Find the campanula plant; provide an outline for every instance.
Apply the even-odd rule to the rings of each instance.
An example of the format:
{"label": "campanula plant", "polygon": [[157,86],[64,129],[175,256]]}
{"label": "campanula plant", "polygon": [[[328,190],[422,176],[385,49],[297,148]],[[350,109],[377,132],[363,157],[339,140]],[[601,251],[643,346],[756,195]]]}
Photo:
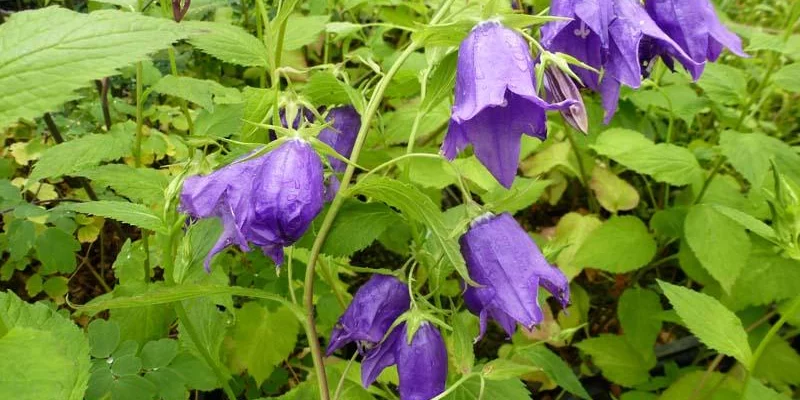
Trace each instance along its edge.
{"label": "campanula plant", "polygon": [[798,36],[800,1],[708,0],[170,1],[18,2],[0,5],[0,324],[0,399],[87,400],[281,400],[788,399],[798,396],[800,364],[800,176]]}

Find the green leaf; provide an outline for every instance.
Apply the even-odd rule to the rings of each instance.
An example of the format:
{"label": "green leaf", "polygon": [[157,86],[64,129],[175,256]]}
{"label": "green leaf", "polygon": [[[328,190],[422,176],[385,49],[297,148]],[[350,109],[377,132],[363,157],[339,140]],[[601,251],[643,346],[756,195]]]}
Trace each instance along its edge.
{"label": "green leaf", "polygon": [[530,400],[531,396],[529,391],[522,381],[518,379],[511,379],[499,381],[486,380],[481,391],[481,381],[477,377],[466,381],[442,400],[473,400],[481,398],[479,394],[483,393],[483,399],[522,400]]}
{"label": "green leaf", "polygon": [[499,358],[490,361],[484,365],[481,372],[484,378],[491,381],[502,381],[521,376],[521,375],[537,371],[535,367],[528,365],[519,363],[506,359]]}
{"label": "green leaf", "polygon": [[88,341],[82,332],[70,321],[41,303],[27,304],[11,293],[0,293],[0,333],[6,328],[7,332],[0,339],[0,371],[0,397],[9,399],[30,400],[53,399],[82,400],[88,384],[90,361]]}
{"label": "green leaf", "polygon": [[776,388],[788,387],[795,385],[800,384],[800,356],[790,343],[779,337],[774,337],[766,346],[762,355],[757,362],[753,370],[753,376],[766,381]]}
{"label": "green leaf", "polygon": [[711,63],[706,66],[703,76],[697,83],[703,90],[708,98],[716,103],[723,104],[741,104],[749,95],[747,88],[747,78],[743,70],[727,65],[716,63]]}
{"label": "green leaf", "polygon": [[320,39],[320,35],[325,29],[330,16],[324,15],[304,16],[295,14],[290,16],[286,22],[286,27],[284,35],[283,49],[288,51],[299,49],[306,45],[314,43]]}
{"label": "green leaf", "polygon": [[473,348],[475,338],[478,336],[479,331],[477,318],[468,312],[460,312],[454,316],[451,322],[453,328],[452,334],[447,337],[453,364],[459,374],[464,375],[470,373],[475,363],[475,356]]}
{"label": "green leaf", "polygon": [[80,243],[71,235],[57,228],[48,228],[37,237],[35,245],[37,257],[42,263],[45,269],[49,272],[58,272],[69,273],[73,272],[76,266],[75,252],[81,249]]}
{"label": "green leaf", "polygon": [[15,219],[6,226],[6,234],[8,235],[9,243],[8,250],[10,254],[10,259],[16,261],[22,260],[34,246],[36,242],[36,228],[33,222],[25,219]]}
{"label": "green leaf", "polygon": [[297,320],[288,309],[282,307],[273,312],[255,302],[248,302],[236,311],[237,323],[233,328],[232,337],[233,343],[231,364],[239,371],[246,369],[259,386],[272,373],[273,369],[290,355],[295,346],[299,329]]}
{"label": "green leaf", "polygon": [[313,104],[347,104],[353,102],[352,97],[356,95],[353,88],[336,78],[332,72],[328,71],[321,71],[312,75],[307,84],[303,87],[302,92]]}
{"label": "green leaf", "polygon": [[88,336],[92,357],[99,358],[106,358],[110,356],[112,352],[116,349],[120,341],[120,329],[117,323],[100,319],[98,319],[91,322],[88,327]]}
{"label": "green leaf", "polygon": [[662,322],[658,317],[662,310],[659,296],[654,292],[640,288],[630,288],[625,291],[619,299],[617,312],[626,340],[646,359],[655,359],[654,346],[658,335],[661,330]]}
{"label": "green leaf", "polygon": [[43,179],[72,173],[95,166],[101,162],[114,160],[131,155],[133,143],[135,124],[130,121],[113,126],[110,132],[103,134],[94,134],[61,143],[45,150],[35,164],[29,178],[30,181],[37,181]]}
{"label": "green leaf", "polygon": [[559,221],[556,227],[556,235],[552,244],[554,248],[563,248],[556,258],[556,264],[565,274],[570,279],[578,275],[582,271],[584,266],[575,262],[575,256],[594,230],[602,226],[602,222],[595,216],[589,215],[582,215],[574,211],[563,216]]}
{"label": "green leaf", "polygon": [[541,368],[558,386],[583,399],[590,400],[590,396],[584,388],[571,368],[557,355],[548,349],[543,345],[532,345],[516,350],[516,354],[530,362],[535,366]]}
{"label": "green leaf", "polygon": [[161,218],[144,205],[119,201],[106,201],[102,200],[89,202],[67,204],[59,206],[58,209],[73,211],[113,219],[128,224],[156,232],[164,232],[167,230]]}
{"label": "green leaf", "polygon": [[199,105],[211,112],[213,112],[215,104],[226,104],[243,102],[241,94],[237,89],[226,87],[215,81],[180,76],[166,75],[159,80],[151,89],[155,92],[168,95],[186,100]]}
{"label": "green leaf", "polygon": [[735,314],[726,308],[717,300],[707,295],[682,287],[659,281],[660,286],[678,314],[692,333],[710,348],[735,358],[746,366],[750,365],[752,354],[742,322]]}
{"label": "green leaf", "polygon": [[[271,117],[270,109],[274,100],[274,91],[267,89],[245,87],[242,93],[244,100],[244,107],[242,120],[259,123],[266,123],[267,119]],[[247,123],[242,123],[240,131],[241,140],[245,142],[254,143],[266,143],[269,137],[266,129]],[[330,104],[328,103],[315,103],[316,104]]]}
{"label": "green leaf", "polygon": [[198,114],[195,120],[195,130],[194,135],[200,137],[204,136],[217,137],[228,137],[237,132],[240,132],[244,125],[243,120],[244,104],[240,103],[222,104],[216,107],[212,113],[207,110],[201,110]]}
{"label": "green leaf", "polygon": [[80,14],[57,6],[42,9],[15,13],[0,27],[0,130],[20,118],[31,119],[49,111],[54,111],[64,102],[79,98],[76,90],[90,85],[94,79],[99,79],[117,74],[119,69],[135,62],[145,60],[148,54],[165,48],[185,35],[176,23],[168,19],[148,17],[141,14],[107,10],[86,14]]}
{"label": "green leaf", "polygon": [[439,104],[451,95],[455,84],[456,62],[457,64],[458,53],[453,51],[442,58],[434,68],[431,73],[427,83],[426,95],[420,106],[420,110],[428,110]]}
{"label": "green leaf", "polygon": [[153,383],[137,375],[127,375],[115,380],[111,387],[112,400],[136,400],[149,399],[156,394],[158,390]]}
{"label": "green leaf", "polygon": [[513,183],[511,188],[507,189],[501,186],[481,196],[482,200],[487,204],[494,213],[501,213],[505,212],[514,213],[524,209],[534,204],[541,196],[544,192],[554,181],[526,178],[516,178]]}
{"label": "green leaf", "polygon": [[[389,178],[377,177],[362,181],[350,188],[348,194],[352,196],[361,195],[384,202],[390,206],[400,209],[409,219],[421,223],[431,231],[433,240],[443,253],[446,262],[456,270],[462,278],[470,281],[465,262],[460,252],[460,248],[455,239],[451,237],[450,233],[445,224],[442,213],[429,197],[419,191],[416,187]],[[439,276],[447,276],[444,272]]]}
{"label": "green leaf", "polygon": [[157,341],[151,341],[145,344],[141,353],[142,367],[146,369],[153,369],[165,367],[178,355],[178,341],[171,339],[161,339]]}
{"label": "green leaf", "polygon": [[777,241],[777,237],[774,231],[770,226],[746,213],[733,208],[715,204],[711,207],[719,213],[729,218],[743,227],[760,236],[765,239],[775,242]]}
{"label": "green leaf", "polygon": [[[117,323],[120,328],[120,341],[124,344],[133,341],[140,346],[150,341],[159,339],[168,335],[175,320],[175,315],[171,307],[167,304],[158,304],[156,305],[145,305],[133,308],[115,309],[110,311],[109,321]],[[120,298],[136,294],[146,295],[153,286],[162,287],[158,285],[144,286],[142,272],[140,280],[135,283],[121,284],[114,287],[113,298]],[[112,298],[111,296],[98,297],[95,301]]]}
{"label": "green leaf", "polygon": [[187,393],[185,379],[177,371],[172,368],[166,367],[168,368],[160,368],[156,370],[149,371],[145,374],[144,378],[151,382],[152,384],[158,388],[158,395],[160,395],[161,400],[186,400],[189,394]]}
{"label": "green leaf", "polygon": [[786,174],[794,180],[800,183],[800,155],[788,144],[776,138],[759,133],[751,133],[747,134],[730,131],[721,132],[720,145],[722,152],[727,158],[731,165],[749,181],[754,188],[761,188],[771,169],[770,160],[774,161],[782,173]]}
{"label": "green leaf", "polygon": [[598,228],[590,233],[583,244],[575,255],[574,263],[616,273],[623,273],[633,271],[647,264],[652,259],[656,252],[656,243],[641,220],[633,216],[622,216],[611,218]]}
{"label": "green leaf", "polygon": [[701,264],[722,286],[726,291],[730,291],[745,263],[750,252],[751,242],[744,229],[735,222],[715,210],[711,205],[694,205],[690,210],[684,223],[684,232],[686,241]]}
{"label": "green leaf", "polygon": [[183,21],[180,26],[187,28],[190,33],[189,42],[201,50],[221,60],[232,64],[265,68],[269,67],[268,51],[262,42],[240,27],[220,22],[192,21]]}
{"label": "green leaf", "polygon": [[594,167],[589,185],[592,190],[593,190],[598,201],[603,208],[613,213],[620,211],[625,211],[634,209],[639,204],[640,198],[639,194],[633,186],[613,173],[607,168],[599,166]]}
{"label": "green leaf", "polygon": [[67,293],[69,289],[68,284],[68,278],[61,276],[52,276],[45,281],[42,287],[44,292],[52,299],[63,299]]}
{"label": "green leaf", "polygon": [[[708,374],[703,370],[689,372],[683,375],[661,394],[660,400],[684,400],[692,398],[703,399],[728,399],[737,397],[712,396],[715,394],[721,394],[725,390],[733,390],[738,393],[740,384],[737,380],[731,379],[728,375],[717,372],[712,372]],[[702,381],[702,389],[699,389]]]}
{"label": "green leaf", "polygon": [[789,92],[800,93],[800,63],[796,63],[785,65],[772,75],[772,82],[778,87]]}
{"label": "green leaf", "polygon": [[608,157],[630,169],[640,173],[652,176],[655,180],[678,186],[686,185],[698,179],[702,175],[702,170],[695,157],[687,148],[663,143],[655,144],[640,133],[632,130],[616,128],[612,128],[600,134],[592,148],[598,153]]}
{"label": "green leaf", "polygon": [[80,171],[72,175],[90,178],[94,185],[104,186],[113,189],[117,194],[136,201],[141,201],[151,205],[164,201],[164,192],[168,184],[166,176],[154,169],[142,168],[136,168],[123,164],[110,164]]}
{"label": "green leaf", "polygon": [[800,292],[800,261],[787,258],[777,254],[772,244],[763,240],[754,239],[752,250],[748,259],[737,280],[729,294],[722,297],[723,303],[734,310],[739,310],[751,305],[765,305],[794,297]]}
{"label": "green leaf", "polygon": [[114,358],[111,367],[112,373],[117,376],[125,376],[138,375],[142,367],[142,363],[141,359],[133,354],[127,354],[122,356]]}
{"label": "green leaf", "polygon": [[747,387],[744,399],[747,400],[789,400],[790,398],[786,395],[778,392],[766,386],[757,379],[750,377],[750,383]]}
{"label": "green leaf", "polygon": [[348,201],[343,204],[337,217],[322,248],[323,253],[334,256],[349,256],[359,250],[365,248],[373,242],[384,232],[391,227],[404,222],[397,213],[387,206],[381,203],[365,203],[358,201]]}
{"label": "green leaf", "polygon": [[575,345],[580,349],[592,357],[593,363],[599,367],[606,378],[615,383],[628,387],[639,385],[649,380],[648,371],[655,366],[655,358],[648,362],[621,336],[604,334],[597,337],[585,340]]}

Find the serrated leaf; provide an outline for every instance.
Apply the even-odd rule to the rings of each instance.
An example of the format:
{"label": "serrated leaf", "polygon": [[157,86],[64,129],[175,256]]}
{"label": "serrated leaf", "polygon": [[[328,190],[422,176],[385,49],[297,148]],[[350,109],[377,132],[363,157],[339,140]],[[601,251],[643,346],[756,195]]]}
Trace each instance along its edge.
{"label": "serrated leaf", "polygon": [[432,108],[436,105],[442,102],[452,93],[455,84],[456,62],[457,64],[458,53],[454,51],[446,55],[440,60],[431,73],[427,83],[426,95],[420,106],[420,110],[428,110]]}
{"label": "serrated leaf", "polygon": [[735,311],[739,310],[751,305],[766,305],[793,297],[800,293],[800,261],[783,257],[776,252],[772,244],[763,240],[754,239],[752,248],[746,264],[747,268],[743,268],[730,293],[720,298],[724,304]]}
{"label": "serrated leaf", "polygon": [[590,396],[584,388],[573,371],[566,362],[543,345],[534,345],[519,349],[515,353],[529,362],[533,365],[542,369],[549,377],[555,381],[558,386],[583,399],[590,400]]}
{"label": "serrated leaf", "polygon": [[471,372],[475,362],[475,356],[473,348],[474,344],[474,340],[478,335],[479,331],[477,318],[473,315],[467,312],[462,312],[455,315],[451,322],[453,327],[452,334],[447,336],[447,341],[457,372],[463,375]]}
{"label": "serrated leaf", "polygon": [[589,186],[593,190],[598,201],[603,208],[613,213],[620,211],[625,211],[634,209],[639,203],[640,197],[638,192],[631,184],[615,175],[607,168],[600,166],[596,166],[593,170]]}
{"label": "serrated leaf", "polygon": [[736,209],[721,205],[713,204],[712,208],[719,213],[729,218],[743,227],[760,236],[765,239],[773,241],[777,241],[777,237],[773,229],[768,225],[750,215]]}
{"label": "serrated leaf", "polygon": [[619,299],[617,311],[619,320],[624,332],[624,338],[646,359],[655,358],[654,349],[655,342],[663,323],[658,317],[662,310],[659,296],[654,292],[640,288],[630,288],[625,291]]}
{"label": "serrated leaf", "polygon": [[773,83],[778,87],[789,92],[800,93],[800,63],[793,63],[782,67],[777,71],[774,74],[772,78]]}
{"label": "serrated leaf", "polygon": [[97,165],[101,162],[115,160],[132,154],[135,124],[127,120],[127,122],[113,126],[111,131],[105,134],[94,134],[61,143],[46,150],[35,164],[28,180],[32,182],[43,179],[68,174]]}
{"label": "serrated leaf", "polygon": [[516,178],[512,184],[510,189],[500,186],[480,197],[487,205],[491,207],[492,212],[499,214],[504,212],[515,213],[533,205],[554,181],[547,180],[524,178]]}
{"label": "serrated leaf", "polygon": [[715,210],[711,205],[694,205],[690,210],[684,223],[684,232],[686,241],[701,264],[722,286],[729,293],[744,266],[750,252],[751,242],[745,230],[738,224]]}
{"label": "serrated leaf", "polygon": [[180,24],[191,32],[189,42],[201,50],[223,61],[237,65],[267,68],[269,64],[268,51],[262,42],[240,27],[220,22],[192,21],[185,21]]}
{"label": "serrated leaf", "polygon": [[575,256],[584,243],[593,231],[602,226],[602,222],[595,216],[589,215],[582,215],[578,213],[572,212],[563,216],[559,221],[556,227],[556,234],[553,244],[553,248],[564,248],[559,253],[556,259],[556,263],[569,279],[575,277],[582,271],[584,266],[575,262]]}
{"label": "serrated leaf", "polygon": [[145,59],[148,54],[166,48],[172,43],[184,37],[185,33],[171,20],[112,10],[103,10],[88,14],[80,14],[57,6],[42,9],[15,13],[0,28],[0,130],[20,118],[32,119],[48,111],[53,111],[64,102],[78,98],[76,90],[90,85],[94,79],[99,79],[117,74],[120,68]]}
{"label": "serrated leaf", "polygon": [[381,203],[364,203],[357,201],[349,201],[344,203],[329,233],[328,238],[322,248],[323,253],[334,256],[350,256],[355,252],[366,247],[376,240],[381,234],[394,225],[403,223],[402,219],[397,213],[387,206]]}
{"label": "serrated leaf", "polygon": [[739,104],[745,100],[748,96],[747,85],[747,78],[743,70],[727,65],[716,63],[709,63],[705,68],[703,76],[697,83],[703,90],[708,98],[717,103],[722,104]]}
{"label": "serrated leaf", "polygon": [[116,220],[125,223],[156,232],[165,232],[166,228],[161,218],[144,205],[119,201],[106,201],[102,200],[89,202],[68,204],[59,206],[60,209],[78,212],[86,214],[95,215]]}
{"label": "serrated leaf", "polygon": [[34,246],[36,239],[36,228],[33,222],[25,219],[15,219],[5,227],[9,242],[8,249],[11,260],[18,261],[23,259]]}
{"label": "serrated leaf", "polygon": [[328,21],[330,17],[326,15],[319,15],[305,16],[296,14],[291,16],[287,19],[283,45],[284,50],[295,50],[312,43],[318,40],[320,35],[325,29]]}
{"label": "serrated leaf", "polygon": [[118,194],[132,200],[141,201],[150,204],[158,203],[164,200],[164,195],[168,182],[165,175],[153,169],[143,168],[136,168],[123,164],[109,164],[90,169],[82,170],[71,175],[86,177],[96,185],[109,187]]}
{"label": "serrated leaf", "polygon": [[236,312],[237,320],[231,336],[233,341],[231,366],[240,371],[246,369],[259,385],[271,374],[275,366],[287,358],[295,347],[299,326],[297,320],[288,309],[282,307],[273,312],[254,302],[249,302]]}
{"label": "serrated leaf", "polygon": [[636,386],[649,380],[648,371],[655,366],[655,358],[650,363],[646,360],[621,336],[604,334],[597,337],[585,340],[575,345],[582,351],[590,355],[594,364],[600,368],[604,376],[613,382],[628,387]]}
{"label": "serrated leaf", "polygon": [[702,170],[694,155],[686,148],[665,143],[655,144],[640,133],[632,130],[617,128],[612,128],[601,133],[591,148],[600,154],[608,157],[630,169],[640,173],[652,176],[655,180],[678,186],[687,185],[701,176]]}
{"label": "serrated leaf", "polygon": [[481,381],[477,378],[467,380],[442,400],[472,400],[479,399],[482,392],[484,399],[523,400],[530,400],[531,396],[529,391],[523,382],[518,379],[512,379],[500,381],[496,381],[486,380],[483,386],[483,390],[481,390]]}
{"label": "serrated leaf", "polygon": [[[457,271],[461,277],[470,281],[465,262],[460,252],[460,248],[455,239],[450,237],[450,233],[444,221],[442,213],[429,197],[420,192],[416,187],[389,178],[377,177],[360,182],[349,189],[350,196],[363,195],[384,202],[390,206],[398,208],[411,220],[421,223],[431,231],[433,240],[442,252],[446,263]],[[445,272],[439,276],[446,276]]]}
{"label": "serrated leaf", "polygon": [[742,322],[735,314],[726,308],[717,300],[707,295],[682,287],[659,281],[660,286],[680,317],[692,333],[705,344],[712,349],[735,358],[746,366],[750,365],[752,354]]}
{"label": "serrated leaf", "polygon": [[197,104],[213,113],[215,103],[224,104],[237,103],[242,101],[241,93],[235,88],[226,87],[215,81],[182,76],[166,75],[159,80],[151,89],[156,92],[180,98]]}
{"label": "serrated leaf", "polygon": [[782,173],[787,175],[796,181],[800,183],[800,155],[788,144],[782,140],[759,133],[740,133],[732,131],[723,131],[720,138],[720,148],[730,164],[750,182],[754,188],[761,188],[770,171],[770,160],[774,161]]}
{"label": "serrated leaf", "polygon": [[89,343],[83,333],[70,321],[41,303],[27,304],[11,293],[0,293],[0,331],[5,333],[0,339],[0,368],[3,372],[0,376],[0,397],[11,399],[53,399],[82,400],[88,384],[90,364]]}
{"label": "serrated leaf", "polygon": [[506,359],[493,359],[483,366],[481,373],[485,379],[493,381],[502,381],[517,377],[527,373],[533,372],[538,369],[529,365],[519,363]]}
{"label": "serrated leaf", "polygon": [[42,263],[45,270],[50,273],[55,272],[72,273],[76,266],[76,257],[75,252],[81,249],[80,243],[71,235],[57,228],[48,228],[37,237],[35,245],[37,257]]}
{"label": "serrated leaf", "polygon": [[600,269],[615,273],[623,273],[632,271],[642,267],[652,260],[656,252],[656,242],[642,221],[635,216],[623,216],[619,217],[613,217],[591,232],[575,255],[573,262],[579,265]]}

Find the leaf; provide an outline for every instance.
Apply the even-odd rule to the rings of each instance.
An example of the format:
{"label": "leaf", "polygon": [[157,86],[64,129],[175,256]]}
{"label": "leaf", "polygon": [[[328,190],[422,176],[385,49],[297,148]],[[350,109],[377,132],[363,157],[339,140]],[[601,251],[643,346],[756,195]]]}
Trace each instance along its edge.
{"label": "leaf", "polygon": [[772,82],[778,87],[789,92],[800,93],[800,63],[796,62],[791,64],[785,65],[772,75]]}
{"label": "leaf", "polygon": [[213,113],[215,103],[222,104],[238,103],[242,101],[241,93],[235,88],[226,87],[215,81],[182,76],[166,75],[159,80],[151,89],[156,92],[180,98],[197,104]]}
{"label": "leaf", "polygon": [[652,260],[656,252],[656,243],[641,220],[633,216],[623,216],[619,217],[613,217],[591,232],[575,255],[574,263],[616,273],[623,273],[632,271],[642,267]]}
{"label": "leaf", "polygon": [[729,294],[725,295],[721,299],[725,305],[736,311],[751,305],[765,305],[794,297],[800,292],[800,261],[787,258],[777,254],[772,244],[763,240],[754,239],[752,249],[745,265]]}
{"label": "leaf", "polygon": [[381,203],[365,203],[358,201],[348,201],[343,204],[337,217],[322,248],[323,253],[334,256],[349,256],[357,251],[365,248],[373,242],[384,232],[391,227],[403,223],[402,218],[397,213],[387,206]]}
{"label": "leaf", "polygon": [[591,400],[590,396],[581,384],[572,369],[558,356],[548,349],[543,345],[532,345],[517,350],[515,353],[528,361],[533,365],[540,368],[560,387],[579,397],[587,400]]}
{"label": "leaf", "polygon": [[48,228],[37,237],[35,245],[37,257],[42,263],[45,270],[50,273],[56,272],[69,273],[73,272],[76,266],[75,252],[81,249],[80,243],[71,235],[57,228]]}
{"label": "leaf", "polygon": [[519,363],[506,359],[499,358],[490,361],[483,366],[481,373],[484,378],[491,381],[502,381],[521,376],[521,375],[537,371],[535,367],[528,365]]}
{"label": "leaf", "polygon": [[703,76],[697,83],[703,90],[708,98],[716,103],[723,104],[741,104],[749,95],[747,88],[747,79],[743,70],[727,65],[715,63],[711,63],[706,66]]}
{"label": "leaf", "polygon": [[453,51],[442,58],[434,68],[431,73],[427,83],[426,95],[419,108],[426,111],[443,102],[452,93],[455,83],[455,78],[458,52]]}
{"label": "leaf", "polygon": [[36,242],[36,227],[33,222],[25,219],[15,219],[5,227],[9,243],[8,248],[10,260],[17,261],[22,260],[34,246]]}
{"label": "leaf", "polygon": [[88,327],[88,336],[92,357],[99,358],[105,358],[109,357],[119,344],[120,340],[120,329],[117,323],[100,319],[98,319],[91,322]]}
{"label": "leaf", "polygon": [[582,215],[574,211],[563,216],[559,221],[556,227],[556,234],[553,244],[553,248],[563,248],[556,258],[556,263],[565,275],[570,279],[578,275],[582,271],[584,266],[575,262],[575,257],[580,248],[594,230],[602,226],[602,222],[596,217],[591,215]]}
{"label": "leaf", "polygon": [[475,363],[475,356],[473,348],[474,344],[474,339],[479,335],[478,322],[474,315],[467,312],[460,312],[454,316],[451,322],[453,327],[452,334],[447,337],[447,341],[453,360],[453,364],[456,368],[457,373],[464,375],[470,373]]}
{"label": "leaf", "polygon": [[73,211],[87,214],[100,216],[120,221],[121,222],[156,232],[164,232],[168,229],[164,226],[163,220],[144,205],[119,201],[106,201],[102,200],[88,202],[67,204],[59,206],[58,209]]}
{"label": "leaf", "polygon": [[597,337],[585,340],[575,346],[592,357],[593,363],[599,367],[606,378],[613,382],[626,387],[632,387],[648,381],[650,377],[648,371],[655,366],[655,359],[648,363],[622,336],[604,334]]}
{"label": "leaf", "polygon": [[593,190],[598,201],[603,208],[613,213],[620,211],[625,211],[634,209],[639,204],[640,198],[639,193],[631,184],[615,175],[607,168],[600,166],[596,166],[593,170],[589,186]]}
{"label": "leaf", "polygon": [[151,341],[145,344],[141,352],[142,367],[146,369],[155,369],[168,366],[173,359],[178,355],[178,341],[171,339],[161,339],[157,341]]}
{"label": "leaf", "polygon": [[735,358],[746,366],[750,365],[752,354],[742,322],[735,314],[726,308],[717,300],[707,295],[682,287],[659,281],[660,286],[680,317],[692,333],[710,348]]}
{"label": "leaf", "polygon": [[111,188],[119,195],[136,201],[140,201],[150,204],[156,204],[163,201],[168,181],[165,175],[153,169],[145,168],[136,168],[123,164],[109,164],[77,172],[72,175],[85,177],[92,180],[93,184]]}
{"label": "leaf", "polygon": [[70,321],[41,303],[27,304],[11,293],[0,293],[0,355],[0,368],[3,372],[0,376],[0,397],[10,399],[30,400],[51,399],[82,400],[88,384],[90,364],[89,343],[83,333]]}
{"label": "leaf", "polygon": [[223,61],[233,64],[247,66],[267,68],[269,66],[268,51],[262,42],[240,27],[220,22],[192,21],[184,21],[180,24],[191,32],[189,42],[201,50]]}
{"label": "leaf", "polygon": [[320,35],[325,29],[328,21],[330,17],[326,15],[318,15],[306,16],[294,14],[289,17],[286,22],[286,27],[284,35],[283,49],[287,51],[299,49],[306,45],[314,43],[319,39]]}
{"label": "leaf", "polygon": [[32,182],[43,179],[73,173],[96,165],[101,162],[115,160],[131,155],[134,136],[135,124],[130,121],[114,125],[109,133],[103,134],[94,134],[61,143],[44,151],[39,159],[35,164],[28,180]]}
{"label": "leaf", "polygon": [[236,323],[231,334],[232,340],[231,364],[235,369],[240,371],[246,369],[259,386],[271,374],[275,366],[279,364],[290,355],[296,344],[299,327],[297,320],[288,309],[282,307],[273,312],[254,302],[248,302],[236,311]]}
{"label": "leaf", "polygon": [[[420,222],[432,232],[432,238],[441,250],[448,264],[454,268],[462,278],[471,282],[467,271],[465,262],[460,252],[460,248],[455,239],[451,237],[443,219],[443,215],[429,197],[420,192],[416,187],[389,178],[378,177],[362,181],[351,187],[348,194],[352,196],[361,195],[384,202],[390,206],[398,208],[412,221]],[[446,276],[443,272],[440,276]]]}
{"label": "leaf", "polygon": [[[718,397],[713,395],[722,393],[724,389],[739,391],[740,384],[735,380],[731,379],[728,375],[717,372],[712,372],[708,374],[704,371],[700,370],[686,373],[678,378],[668,389],[663,392],[659,400],[686,400],[691,398],[702,399],[710,399],[714,398],[725,399],[738,397]],[[703,385],[701,389],[698,390],[702,381]]]}
{"label": "leaf", "polygon": [[302,92],[313,104],[346,104],[351,103],[353,89],[348,85],[336,78],[333,73],[326,71],[321,71],[312,75],[306,85],[303,87]]}
{"label": "leaf", "polygon": [[109,10],[98,11],[90,14],[80,14],[57,6],[42,9],[15,13],[0,27],[0,130],[21,118],[32,119],[48,111],[54,111],[64,102],[78,98],[76,90],[90,85],[94,79],[99,79],[117,74],[119,69],[135,62],[145,60],[148,54],[165,48],[185,35],[176,23],[167,19],[150,17],[139,14]]}
{"label": "leaf", "polygon": [[617,128],[612,128],[601,133],[594,144],[589,146],[599,154],[606,156],[636,172],[652,176],[655,180],[678,186],[688,185],[701,176],[702,170],[694,155],[686,148],[665,143],[655,144],[640,133],[632,130]]}
{"label": "leaf", "polygon": [[752,133],[748,134],[731,131],[721,132],[720,145],[722,152],[727,158],[731,165],[749,181],[754,188],[761,188],[771,169],[770,160],[774,161],[782,173],[787,175],[797,182],[800,182],[800,155],[788,144],[776,138],[759,133]]}
{"label": "leaf", "polygon": [[777,237],[774,231],[770,226],[746,213],[740,211],[736,209],[720,205],[714,204],[713,203],[712,208],[719,213],[729,218],[743,227],[760,236],[765,239],[775,242],[777,241]]}
{"label": "leaf", "polygon": [[480,399],[481,391],[484,399],[521,400],[531,400],[531,395],[523,382],[518,379],[511,379],[499,381],[486,380],[482,391],[480,379],[474,378],[466,381],[442,400],[471,400]]}
{"label": "leaf", "polygon": [[658,335],[661,330],[662,322],[658,317],[662,310],[659,296],[654,292],[640,288],[630,288],[625,291],[619,299],[617,311],[619,320],[626,339],[645,359],[655,359],[654,346]]}
{"label": "leaf", "polygon": [[547,180],[524,178],[516,178],[513,183],[510,190],[500,186],[480,197],[494,213],[499,214],[505,212],[514,213],[533,205],[554,181]]}
{"label": "leaf", "polygon": [[753,376],[767,381],[774,387],[780,388],[800,384],[800,356],[790,343],[779,337],[774,337],[766,346],[762,355],[758,360],[753,370]]}
{"label": "leaf", "polygon": [[722,286],[725,291],[729,292],[744,266],[750,252],[751,242],[744,229],[735,222],[718,212],[711,206],[702,204],[693,206],[690,210],[684,223],[684,232],[686,241],[701,264]]}
{"label": "leaf", "polygon": [[[109,321],[118,324],[120,328],[120,340],[123,344],[119,347],[124,347],[125,343],[133,341],[138,345],[143,345],[150,341],[162,338],[169,334],[175,319],[175,314],[172,308],[167,304],[157,304],[130,308],[113,309],[109,313]],[[145,295],[161,285],[145,285],[142,277],[137,283],[119,284],[114,287],[113,298],[121,298],[135,294]],[[106,296],[97,298],[96,302],[102,299],[108,299],[112,297]],[[143,270],[140,276],[144,276]]]}

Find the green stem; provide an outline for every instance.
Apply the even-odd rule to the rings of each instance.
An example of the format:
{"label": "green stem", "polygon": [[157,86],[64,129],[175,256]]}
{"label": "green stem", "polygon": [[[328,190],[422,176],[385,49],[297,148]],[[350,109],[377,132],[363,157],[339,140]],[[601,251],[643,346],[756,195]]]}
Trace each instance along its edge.
{"label": "green stem", "polygon": [[589,206],[592,213],[599,213],[599,206],[589,185],[589,177],[584,165],[582,158],[575,139],[573,130],[568,125],[565,131],[566,131],[566,136],[577,162],[582,185],[587,193]]}
{"label": "green stem", "polygon": [[[273,59],[271,74],[271,82],[274,93],[273,98],[273,116],[272,121],[273,125],[279,126],[281,125],[278,106],[280,93],[280,82],[279,69],[282,56],[284,38],[285,34],[285,30],[288,19],[284,19],[279,26]],[[283,0],[279,4],[278,14],[282,14]]]}
{"label": "green stem", "polygon": [[708,188],[715,177],[718,173],[724,163],[725,159],[724,155],[720,155],[712,169],[712,170],[708,177],[706,178],[700,191],[695,199],[693,204],[699,204],[708,189]]}
{"label": "green stem", "polygon": [[476,373],[470,373],[463,376],[446,390],[435,397],[430,400],[440,400],[446,397],[467,381],[477,375]]}
{"label": "green stem", "polygon": [[[190,112],[189,113],[188,105],[186,100],[180,99],[180,107],[183,114],[187,121],[189,135],[193,135],[194,131],[193,123]],[[168,50],[168,54],[170,65],[172,75],[178,77],[178,72],[176,58],[174,48],[170,47]]]}
{"label": "green stem", "polygon": [[[313,289],[316,265],[323,245],[336,217],[344,202],[348,187],[353,177],[357,161],[374,117],[382,101],[384,93],[391,80],[403,64],[417,49],[416,43],[411,43],[398,57],[392,66],[378,83],[367,105],[357,137],[353,147],[349,163],[341,180],[341,185],[325,217],[312,247],[307,266],[304,282],[304,306],[307,320],[305,326],[306,333],[318,381],[321,400],[330,400],[330,394],[315,322]],[[436,24],[444,15],[455,0],[446,0],[431,21],[431,24]]]}
{"label": "green stem", "polygon": [[771,340],[776,336],[778,332],[787,321],[791,317],[797,314],[800,309],[800,296],[797,296],[790,305],[787,311],[782,313],[780,318],[770,329],[761,341],[753,354],[745,373],[744,381],[740,398],[742,400],[746,399],[746,394],[750,379],[760,358],[763,354]]}
{"label": "green stem", "polygon": [[348,362],[341,376],[336,388],[333,399],[335,400],[339,400],[348,373],[356,357],[360,353],[355,352]]}
{"label": "green stem", "polygon": [[[143,139],[143,77],[143,64],[140,62],[136,64],[136,132],[134,148],[134,164],[136,168],[141,167],[142,156],[141,151]],[[142,240],[145,252],[145,259],[143,267],[145,275],[144,277],[145,283],[149,282],[151,274],[149,244],[148,234],[146,230],[142,230]]]}
{"label": "green stem", "polygon": [[217,376],[227,397],[231,400],[236,400],[236,397],[229,384],[227,375],[213,358],[209,351],[201,342],[197,331],[189,318],[185,308],[181,302],[175,302],[174,308],[178,317],[181,321],[187,333],[205,361],[212,369]]}
{"label": "green stem", "polygon": [[294,247],[290,246],[288,249],[287,254],[288,259],[286,269],[287,267],[287,277],[288,289],[292,303],[294,304],[298,304],[295,292],[293,286],[293,259]]}

